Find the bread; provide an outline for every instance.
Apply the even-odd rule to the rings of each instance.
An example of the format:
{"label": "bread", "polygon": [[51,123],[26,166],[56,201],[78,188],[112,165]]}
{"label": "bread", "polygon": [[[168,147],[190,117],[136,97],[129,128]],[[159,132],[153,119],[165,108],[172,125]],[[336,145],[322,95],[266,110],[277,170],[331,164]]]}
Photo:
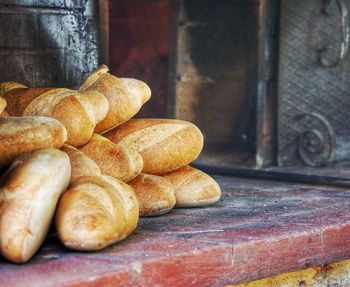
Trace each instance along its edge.
{"label": "bread", "polygon": [[7,103],[6,110],[10,116],[22,116],[25,110],[28,106],[33,100],[46,92],[47,92],[53,89],[49,88],[28,88],[17,83],[15,83],[19,85],[14,85],[14,84],[9,87],[6,86],[5,92],[1,95],[6,99]]}
{"label": "bread", "polygon": [[91,74],[82,84],[79,89],[81,91],[96,91],[102,93],[107,99],[110,106],[109,111],[105,119],[96,126],[95,133],[102,133],[130,119],[139,111],[143,104],[149,100],[151,95],[151,90],[144,82],[134,79],[118,78],[110,74],[107,66],[102,65]]}
{"label": "bread", "polygon": [[3,113],[7,104],[6,100],[2,97],[0,95],[0,115]]}
{"label": "bread", "polygon": [[117,145],[113,143],[104,137],[94,133],[90,140],[84,145],[79,148],[82,152],[95,161],[101,169],[102,174],[111,176],[126,182],[137,176],[141,171],[143,167],[143,161],[141,155],[135,150],[127,147],[123,145]]}
{"label": "bread", "polygon": [[56,227],[60,241],[67,247],[72,249],[89,251],[98,250],[123,239],[131,233],[136,228],[138,220],[138,206],[137,201],[131,187],[113,178],[105,176],[89,176],[85,177],[81,177],[75,182],[71,188],[64,193],[59,202],[56,215]]}
{"label": "bread", "polygon": [[119,144],[123,144],[128,147],[136,149],[141,155],[143,159],[143,173],[160,175],[165,174],[180,167],[187,165],[197,158],[201,151],[203,146],[203,136],[199,129],[194,125],[186,121],[166,119],[133,119],[117,127],[104,135],[113,142]]}
{"label": "bread", "polygon": [[15,157],[24,152],[50,147],[60,148],[67,139],[67,133],[65,127],[58,121],[54,119],[45,117],[0,117],[0,169],[8,165],[13,161]]}
{"label": "bread", "polygon": [[3,94],[8,104],[6,110],[10,116],[45,116],[54,118],[63,123],[67,130],[68,134],[68,144],[75,146],[79,146],[87,142],[90,138],[97,123],[101,121],[107,114],[109,107],[108,100],[100,93],[91,91],[83,92],[79,92],[72,90],[60,88],[29,88],[16,86],[16,88],[7,89]]}
{"label": "bread", "polygon": [[107,182],[117,190],[118,190],[123,202],[124,207],[126,211],[127,216],[126,217],[127,221],[126,227],[123,234],[122,233],[121,239],[125,238],[133,232],[137,226],[139,218],[139,206],[133,188],[128,184],[109,176],[102,176],[101,178],[106,182]]}
{"label": "bread", "polygon": [[74,147],[66,144],[60,149],[64,152],[69,156],[71,167],[71,181],[70,179],[71,184],[73,183],[81,177],[84,176],[97,176],[101,175],[101,171],[99,167],[93,160],[77,149]]}
{"label": "bread", "polygon": [[134,190],[139,206],[140,216],[152,216],[161,215],[166,213],[170,211],[174,206],[176,202],[173,186],[170,181],[160,176],[145,174],[142,173],[128,183]]}
{"label": "bread", "polygon": [[26,262],[33,256],[44,240],[48,231],[54,214],[58,199],[68,185],[70,177],[70,165],[68,156],[59,150],[51,148],[47,148],[23,154],[16,159],[0,181],[0,253],[11,262],[20,263]]}
{"label": "bread", "polygon": [[175,193],[176,201],[176,207],[197,207],[206,206],[212,204],[216,202],[220,199],[221,193],[220,187],[214,179],[207,174],[195,168],[190,166],[186,166],[178,169],[170,173],[163,176],[164,178],[169,180],[173,184]]}

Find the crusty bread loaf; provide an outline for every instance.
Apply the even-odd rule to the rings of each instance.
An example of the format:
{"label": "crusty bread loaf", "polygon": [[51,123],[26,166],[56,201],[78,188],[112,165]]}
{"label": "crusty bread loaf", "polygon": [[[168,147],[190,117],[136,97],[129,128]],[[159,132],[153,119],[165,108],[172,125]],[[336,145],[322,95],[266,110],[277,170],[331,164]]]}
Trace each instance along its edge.
{"label": "crusty bread loaf", "polygon": [[170,173],[163,176],[164,178],[169,180],[173,184],[175,193],[176,201],[176,207],[197,207],[204,206],[212,204],[216,202],[220,199],[221,193],[220,187],[214,179],[207,174],[195,168],[190,166],[186,166],[178,169]]}
{"label": "crusty bread loaf", "polygon": [[166,119],[132,119],[109,132],[104,135],[114,143],[121,144],[136,149],[142,156],[144,163],[143,173],[162,175],[178,168],[187,165],[197,158],[201,151],[203,146],[203,136],[199,129],[194,125],[186,121]]}
{"label": "crusty bread loaf", "polygon": [[3,113],[7,104],[6,100],[2,97],[0,95],[0,115]]}
{"label": "crusty bread loaf", "polygon": [[101,171],[99,167],[93,160],[77,149],[74,147],[66,144],[60,149],[64,152],[69,156],[71,165],[71,179],[70,181],[72,185],[78,178],[79,178],[83,176],[97,176],[101,175]]}
{"label": "crusty bread loaf", "polygon": [[108,102],[104,95],[94,91],[80,92],[62,88],[27,88],[17,83],[3,83],[3,96],[7,102],[6,110],[10,116],[45,116],[54,118],[62,122],[66,128],[68,133],[68,143],[74,146],[79,146],[87,142],[91,136],[96,125],[99,122],[106,116],[109,108]]}
{"label": "crusty bread loaf", "polygon": [[108,101],[110,106],[109,111],[105,119],[98,124],[95,129],[95,133],[101,133],[111,129],[116,126],[130,119],[139,111],[143,104],[149,100],[151,95],[151,90],[144,82],[134,79],[118,78],[108,73],[108,66],[102,65],[91,74],[82,84],[79,90],[82,91],[96,91],[104,94]]}
{"label": "crusty bread loaf", "polygon": [[176,202],[173,185],[170,181],[160,176],[145,174],[142,173],[128,183],[130,185],[133,187],[138,203],[139,204],[140,216],[152,216],[161,215],[166,213],[170,211],[174,206]]}
{"label": "crusty bread loaf", "polygon": [[136,150],[132,149],[120,144],[118,145],[113,143],[104,137],[94,133],[90,140],[84,145],[79,148],[81,151],[91,158],[98,164],[101,169],[102,174],[111,176],[126,182],[137,176],[141,171],[143,167],[143,161],[141,156]]}
{"label": "crusty bread loaf", "polygon": [[43,242],[49,229],[59,197],[68,185],[70,177],[70,165],[68,156],[64,153],[56,149],[51,148],[47,148],[23,154],[16,159],[0,181],[0,251],[3,256],[12,262],[19,263],[25,262],[31,258]]}
{"label": "crusty bread loaf", "polygon": [[51,147],[60,148],[67,139],[67,133],[65,127],[58,121],[54,119],[46,117],[0,117],[0,169],[11,163],[18,154],[25,152],[35,150],[42,148]]}
{"label": "crusty bread loaf", "polygon": [[75,182],[71,188],[64,193],[59,202],[56,215],[56,226],[59,238],[64,245],[72,249],[89,251],[101,249],[107,246],[123,239],[127,236],[136,228],[138,220],[138,206],[137,201],[131,187],[113,178],[105,176],[88,176],[86,177],[81,177]]}
{"label": "crusty bread loaf", "polygon": [[25,110],[32,101],[39,96],[48,91],[52,88],[28,88],[17,83],[15,83],[19,85],[11,85],[10,87],[6,87],[6,92],[3,93],[3,97],[7,100],[7,105],[6,110],[10,116],[22,116]]}
{"label": "crusty bread loaf", "polygon": [[102,176],[101,178],[106,182],[107,182],[117,190],[118,190],[120,195],[121,195],[121,199],[125,208],[127,216],[126,217],[126,227],[123,234],[121,235],[121,239],[125,238],[133,232],[137,226],[139,218],[139,206],[133,188],[128,184],[109,176]]}

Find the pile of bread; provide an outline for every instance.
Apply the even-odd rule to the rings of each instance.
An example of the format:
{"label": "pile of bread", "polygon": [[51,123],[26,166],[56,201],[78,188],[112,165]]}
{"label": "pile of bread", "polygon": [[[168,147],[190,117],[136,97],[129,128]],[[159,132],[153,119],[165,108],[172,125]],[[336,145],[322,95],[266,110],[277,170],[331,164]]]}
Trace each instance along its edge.
{"label": "pile of bread", "polygon": [[148,86],[140,80],[115,77],[108,72],[108,68],[103,65],[93,72],[77,90],[61,88],[29,88],[17,82],[0,83],[0,253],[11,262],[22,263],[30,259],[44,241],[53,220],[60,240],[66,247],[77,250],[98,250],[125,238],[135,230],[140,216],[160,215],[168,212],[174,207],[197,207],[214,203],[219,200],[221,191],[217,183],[208,175],[190,166],[191,162],[197,158],[203,148],[203,135],[196,126],[186,121],[166,119],[131,119],[150,98],[151,92]]}

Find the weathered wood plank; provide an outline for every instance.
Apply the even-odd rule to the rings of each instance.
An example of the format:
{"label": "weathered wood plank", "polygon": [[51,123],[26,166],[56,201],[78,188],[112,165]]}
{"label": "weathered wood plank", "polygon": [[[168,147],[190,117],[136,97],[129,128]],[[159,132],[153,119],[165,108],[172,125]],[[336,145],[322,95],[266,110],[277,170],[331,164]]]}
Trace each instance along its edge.
{"label": "weathered wood plank", "polygon": [[180,286],[220,286],[240,283],[315,266],[323,265],[350,258],[350,193],[344,190],[283,183],[276,183],[226,177],[217,177],[223,191],[223,198],[219,203],[211,207],[198,209],[177,209],[162,217],[142,219],[136,232],[126,240],[100,252],[86,253],[72,252],[60,246],[55,237],[50,237],[32,261],[24,265],[13,265],[0,260],[0,286],[27,286],[29,281],[31,286]]}

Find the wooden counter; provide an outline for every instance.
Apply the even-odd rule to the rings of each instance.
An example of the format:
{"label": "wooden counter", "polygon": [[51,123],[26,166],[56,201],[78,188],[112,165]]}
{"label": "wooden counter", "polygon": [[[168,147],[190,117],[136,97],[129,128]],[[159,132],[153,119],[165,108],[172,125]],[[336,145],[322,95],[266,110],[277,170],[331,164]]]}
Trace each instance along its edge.
{"label": "wooden counter", "polygon": [[225,177],[217,177],[223,191],[222,200],[214,206],[200,209],[177,209],[165,216],[141,219],[137,231],[124,241],[99,252],[88,253],[72,252],[62,247],[53,235],[49,238],[39,252],[29,263],[22,265],[13,265],[0,258],[0,286],[12,287],[23,286],[177,286],[221,286],[241,283],[313,266],[323,265],[350,258],[350,194],[347,190],[258,181]]}

